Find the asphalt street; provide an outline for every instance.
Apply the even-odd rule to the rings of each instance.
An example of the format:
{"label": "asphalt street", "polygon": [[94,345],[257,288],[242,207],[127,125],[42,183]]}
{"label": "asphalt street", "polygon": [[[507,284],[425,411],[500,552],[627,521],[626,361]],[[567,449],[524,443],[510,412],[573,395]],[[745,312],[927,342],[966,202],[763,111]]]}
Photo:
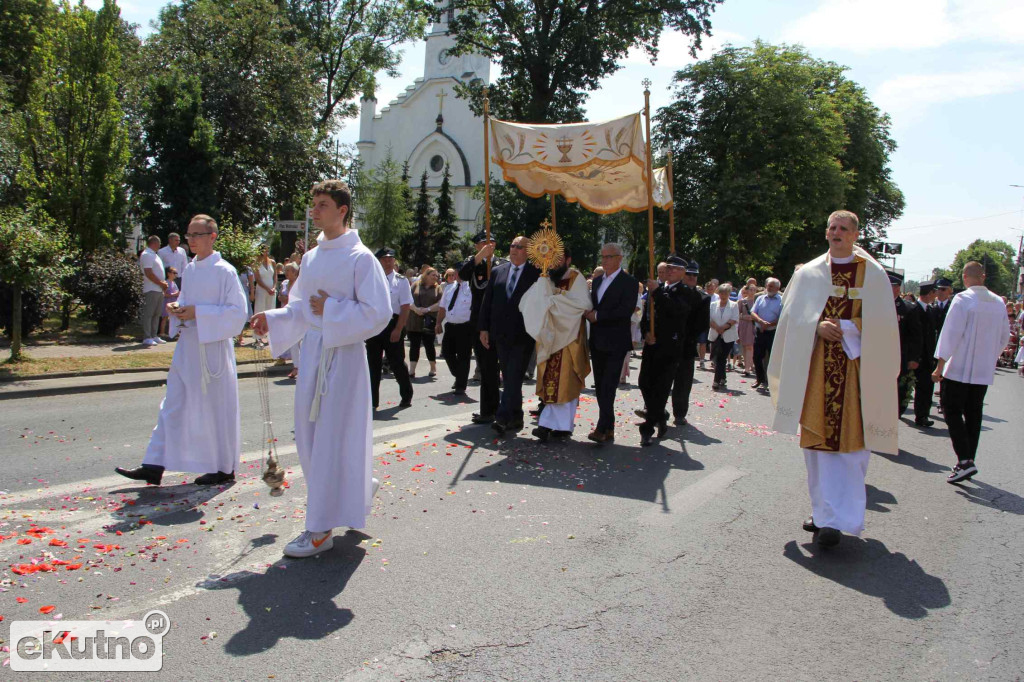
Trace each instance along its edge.
{"label": "asphalt street", "polygon": [[[293,384],[283,379],[271,382],[272,412],[290,488],[273,498],[261,480],[261,418],[255,380],[240,382],[245,455],[236,484],[208,490],[187,483],[190,475],[167,475],[161,488],[138,486],[113,474],[113,466],[139,463],[163,393],[159,388],[5,401],[0,408],[0,591],[0,646],[10,646],[9,624],[14,620],[134,619],[157,607],[170,616],[162,673],[89,675],[0,673],[10,679],[682,680],[687,679],[790,680],[1012,680],[1024,672],[1024,557],[1019,546],[1024,500],[1022,465],[1024,379],[1001,370],[987,396],[977,478],[957,487],[944,482],[954,459],[941,417],[928,432],[901,423],[899,456],[873,456],[868,475],[867,530],[831,551],[819,551],[799,526],[809,511],[803,460],[794,438],[770,431],[770,401],[733,373],[728,394],[710,391],[711,373],[698,371],[689,426],[670,430],[667,440],[641,450],[632,412],[641,401],[634,385],[619,394],[616,444],[597,447],[584,439],[598,416],[592,393],[584,393],[572,443],[542,446],[524,430],[517,438],[499,439],[488,428],[468,424],[477,388],[463,401],[444,394],[452,381],[442,366],[436,380],[417,379],[413,408],[399,411],[397,385],[386,377],[375,432],[374,474],[383,482],[366,529],[339,533],[333,550],[309,560],[283,559],[280,549],[303,528],[305,488],[291,438]],[[56,560],[83,565],[19,574],[13,569]]]}

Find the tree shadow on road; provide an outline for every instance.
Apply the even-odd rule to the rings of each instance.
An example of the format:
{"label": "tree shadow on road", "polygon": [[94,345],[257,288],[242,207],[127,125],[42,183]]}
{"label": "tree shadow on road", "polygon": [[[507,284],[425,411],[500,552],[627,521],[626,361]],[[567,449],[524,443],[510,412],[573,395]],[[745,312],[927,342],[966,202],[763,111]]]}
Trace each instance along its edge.
{"label": "tree shadow on road", "polygon": [[943,580],[926,572],[916,561],[899,552],[893,553],[879,540],[845,536],[839,546],[824,551],[814,543],[803,544],[803,553],[795,540],[785,544],[784,556],[800,566],[821,577],[869,596],[879,598],[892,613],[903,618],[918,619],[928,615],[929,610],[943,608],[951,604],[950,594]]}
{"label": "tree shadow on road", "polygon": [[338,607],[336,601],[367,553],[360,543],[370,537],[357,531],[351,531],[335,538],[333,549],[308,559],[281,559],[263,573],[243,571],[199,583],[206,590],[238,590],[238,602],[249,619],[244,629],[234,634],[224,646],[226,653],[235,656],[247,656],[271,650],[282,639],[322,640],[349,624],[355,616],[350,609]]}
{"label": "tree shadow on road", "polygon": [[909,452],[900,448],[898,454],[894,455],[886,453],[876,452],[874,454],[894,463],[909,466],[916,470],[928,473],[939,473],[944,472],[948,473],[950,467],[937,464],[926,458]]}
{"label": "tree shadow on road", "polygon": [[971,502],[993,509],[1018,515],[1024,515],[1024,498],[1013,493],[974,479],[970,479],[973,488],[966,485],[967,481],[953,484],[957,489],[958,494]]}

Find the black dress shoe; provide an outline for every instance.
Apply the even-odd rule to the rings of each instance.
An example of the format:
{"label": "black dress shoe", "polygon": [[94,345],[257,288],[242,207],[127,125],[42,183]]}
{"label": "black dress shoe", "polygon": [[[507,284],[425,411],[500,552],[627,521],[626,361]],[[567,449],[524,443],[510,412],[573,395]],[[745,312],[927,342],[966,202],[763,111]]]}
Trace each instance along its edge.
{"label": "black dress shoe", "polygon": [[812,516],[803,522],[802,526],[803,530],[808,532],[815,533],[820,530],[815,524]]}
{"label": "black dress shoe", "polygon": [[686,426],[688,423],[685,417],[676,417],[673,422],[675,426]]}
{"label": "black dress shoe", "polygon": [[514,433],[518,433],[520,431],[524,428],[524,422],[522,418],[508,422],[506,425],[506,431]]}
{"label": "black dress shoe", "polygon": [[140,466],[133,469],[127,469],[120,467],[115,468],[116,473],[130,479],[144,481],[148,484],[153,485],[160,485],[164,468],[163,467],[145,466]]}
{"label": "black dress shoe", "polygon": [[401,408],[407,408],[412,406],[412,400],[410,397],[409,399],[405,399],[400,402],[398,407]]}
{"label": "black dress shoe", "polygon": [[217,472],[213,473],[208,473],[200,476],[195,479],[194,483],[198,485],[215,485],[236,480],[233,472],[230,473]]}
{"label": "black dress shoe", "polygon": [[466,393],[465,389],[457,388],[454,389],[450,392],[454,395],[465,395]]}
{"label": "black dress shoe", "polygon": [[930,419],[927,418],[923,419],[915,419],[915,425],[922,428],[928,428],[934,426],[934,421]]}
{"label": "black dress shoe", "polygon": [[838,530],[833,528],[825,527],[819,529],[814,538],[818,545],[822,547],[833,547],[839,544],[843,534]]}
{"label": "black dress shoe", "polygon": [[477,413],[473,413],[471,420],[472,424],[490,424],[495,420],[494,415],[485,415]]}
{"label": "black dress shoe", "polygon": [[653,443],[652,436],[653,438],[653,430],[648,427],[641,427],[640,430],[641,441],[640,443],[641,447],[651,446]]}
{"label": "black dress shoe", "polygon": [[663,420],[657,424],[657,436],[659,439],[663,438],[666,434],[668,429],[668,425],[667,420]]}
{"label": "black dress shoe", "polygon": [[634,409],[634,414],[639,417],[645,419],[646,419],[647,415],[646,409],[639,408],[635,410]]}
{"label": "black dress shoe", "polygon": [[552,432],[550,428],[539,426],[532,430],[532,435],[536,437],[540,442],[547,442],[551,436]]}
{"label": "black dress shoe", "polygon": [[572,431],[562,430],[553,430],[551,433],[551,437],[557,440],[565,440],[571,438],[572,434]]}
{"label": "black dress shoe", "polygon": [[495,418],[491,423],[491,428],[500,435],[502,435],[505,433],[507,426],[507,422],[502,421]]}

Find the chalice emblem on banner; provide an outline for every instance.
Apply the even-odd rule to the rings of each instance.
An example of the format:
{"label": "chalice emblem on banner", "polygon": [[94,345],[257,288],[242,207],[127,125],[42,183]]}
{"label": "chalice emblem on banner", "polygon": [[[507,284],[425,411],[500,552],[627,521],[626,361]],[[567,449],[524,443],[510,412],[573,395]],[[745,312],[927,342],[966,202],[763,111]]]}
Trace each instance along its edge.
{"label": "chalice emblem on banner", "polygon": [[569,163],[571,160],[567,153],[573,148],[573,139],[563,135],[562,137],[556,140],[556,147],[562,154],[560,161],[560,163]]}

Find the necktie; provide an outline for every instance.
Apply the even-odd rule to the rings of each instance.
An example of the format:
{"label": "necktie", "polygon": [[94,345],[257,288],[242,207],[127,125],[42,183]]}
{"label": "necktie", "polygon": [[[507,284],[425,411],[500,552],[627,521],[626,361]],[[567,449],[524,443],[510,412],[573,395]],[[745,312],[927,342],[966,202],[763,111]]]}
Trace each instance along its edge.
{"label": "necktie", "polygon": [[515,266],[510,274],[509,281],[507,287],[506,293],[508,298],[511,298],[515,288],[517,280],[519,268],[521,266]]}
{"label": "necktie", "polygon": [[461,282],[457,282],[457,285],[454,291],[448,306],[447,305],[447,310],[450,311],[455,307],[456,302],[461,286]]}

